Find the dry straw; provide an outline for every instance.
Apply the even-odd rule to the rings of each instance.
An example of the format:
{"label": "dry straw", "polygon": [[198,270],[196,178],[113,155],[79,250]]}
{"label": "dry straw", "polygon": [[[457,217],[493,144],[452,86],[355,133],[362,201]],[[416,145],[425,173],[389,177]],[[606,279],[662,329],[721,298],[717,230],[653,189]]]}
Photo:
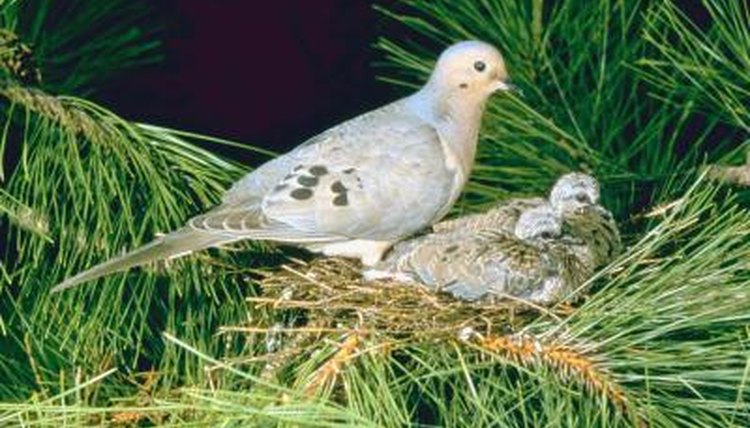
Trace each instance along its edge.
{"label": "dry straw", "polygon": [[377,351],[393,352],[401,347],[417,343],[436,342],[467,347],[502,363],[511,363],[530,369],[549,369],[561,380],[575,382],[593,393],[606,397],[613,406],[624,412],[629,412],[629,404],[621,387],[615,382],[596,356],[571,344],[569,340],[564,344],[553,337],[542,339],[528,333],[520,334],[524,327],[541,316],[560,321],[576,309],[564,304],[550,310],[519,300],[506,300],[478,303],[465,302],[444,294],[436,293],[419,284],[404,284],[386,281],[363,282],[357,262],[328,258],[307,262],[296,260],[271,273],[264,273],[259,281],[264,295],[247,299],[258,309],[303,311],[305,321],[302,325],[246,326],[226,327],[222,330],[270,336],[285,335],[288,344],[263,356],[270,363],[263,377],[274,376],[286,366],[290,368],[300,355],[315,355],[322,345],[333,343],[334,349],[313,372],[297,382],[303,384],[307,395],[332,390],[343,371],[359,356]]}

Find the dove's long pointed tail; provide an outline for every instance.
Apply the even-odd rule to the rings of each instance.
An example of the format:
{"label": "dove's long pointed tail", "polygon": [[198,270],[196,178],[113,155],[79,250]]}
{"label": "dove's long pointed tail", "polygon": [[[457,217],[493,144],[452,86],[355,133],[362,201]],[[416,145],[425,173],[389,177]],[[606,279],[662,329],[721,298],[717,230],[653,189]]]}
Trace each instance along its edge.
{"label": "dove's long pointed tail", "polygon": [[53,288],[51,292],[55,293],[104,276],[155,261],[183,256],[191,252],[230,242],[237,241],[238,237],[203,232],[186,229],[182,229],[160,238],[130,252],[104,262],[65,280]]}

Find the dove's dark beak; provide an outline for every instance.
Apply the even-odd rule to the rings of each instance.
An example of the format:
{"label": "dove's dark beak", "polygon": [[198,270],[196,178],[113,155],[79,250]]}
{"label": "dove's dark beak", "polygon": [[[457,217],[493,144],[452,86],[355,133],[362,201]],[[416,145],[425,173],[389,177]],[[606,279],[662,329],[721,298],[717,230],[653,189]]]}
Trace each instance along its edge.
{"label": "dove's dark beak", "polygon": [[510,78],[506,78],[501,80],[497,80],[494,84],[493,88],[493,92],[500,91],[516,91],[519,89],[514,85],[512,84]]}

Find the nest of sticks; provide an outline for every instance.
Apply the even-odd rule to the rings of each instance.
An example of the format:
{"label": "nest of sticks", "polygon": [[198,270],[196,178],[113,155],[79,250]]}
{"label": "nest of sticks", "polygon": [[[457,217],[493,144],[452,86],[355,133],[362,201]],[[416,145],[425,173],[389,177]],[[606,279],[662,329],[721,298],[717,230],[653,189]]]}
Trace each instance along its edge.
{"label": "nest of sticks", "polygon": [[524,366],[551,370],[596,394],[606,396],[615,407],[630,414],[626,395],[594,356],[583,349],[551,338],[543,339],[519,333],[525,325],[541,317],[551,317],[559,321],[573,312],[576,308],[561,303],[552,308],[544,308],[522,300],[505,299],[493,302],[466,302],[445,294],[437,293],[422,285],[383,281],[364,282],[361,275],[361,265],[357,262],[335,258],[317,258],[309,262],[295,260],[272,272],[263,273],[259,281],[262,291],[262,296],[247,298],[256,309],[296,314],[295,321],[263,326],[251,322],[244,326],[224,327],[224,332],[251,334],[267,344],[267,353],[245,360],[266,363],[260,377],[277,380],[284,371],[300,372],[294,366],[316,360],[316,369],[291,383],[303,383],[303,390],[313,395],[334,390],[342,371],[364,353],[395,352],[401,347],[427,343],[457,345],[475,350],[486,357]]}
{"label": "nest of sticks", "polygon": [[562,317],[569,311],[571,307],[564,307],[553,311],[519,299],[515,300],[505,299],[493,302],[469,302],[457,299],[447,294],[435,292],[418,283],[408,284],[390,281],[378,281],[366,282],[361,278],[361,266],[358,262],[336,258],[320,258],[310,262],[298,261],[284,265],[278,271],[265,274],[260,283],[263,293],[263,297],[254,297],[247,299],[259,308],[304,310],[308,324],[402,339],[415,335],[419,335],[419,340],[454,337],[469,329],[486,334],[505,334],[516,330],[539,316]]}

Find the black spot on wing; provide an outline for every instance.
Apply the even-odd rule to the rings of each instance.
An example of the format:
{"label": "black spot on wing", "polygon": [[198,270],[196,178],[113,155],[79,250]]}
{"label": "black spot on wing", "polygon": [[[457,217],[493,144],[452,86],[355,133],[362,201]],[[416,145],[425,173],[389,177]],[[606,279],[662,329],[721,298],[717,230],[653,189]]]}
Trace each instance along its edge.
{"label": "black spot on wing", "polygon": [[322,176],[327,174],[328,173],[328,169],[324,166],[320,165],[316,165],[309,168],[309,173],[316,177]]}
{"label": "black spot on wing", "polygon": [[289,187],[287,184],[280,184],[276,186],[275,186],[273,190],[277,192],[284,190]]}
{"label": "black spot on wing", "polygon": [[348,190],[348,188],[343,185],[344,184],[339,181],[335,181],[331,186],[331,191],[338,194],[345,194]]}
{"label": "black spot on wing", "polygon": [[300,200],[305,200],[311,198],[313,195],[313,191],[307,188],[299,188],[290,192],[290,196],[295,199]]}
{"label": "black spot on wing", "polygon": [[301,185],[307,187],[313,187],[317,185],[319,181],[318,177],[312,176],[307,176],[303,175],[298,177],[297,182]]}
{"label": "black spot on wing", "polygon": [[333,205],[336,206],[347,206],[348,204],[348,200],[347,193],[345,192],[337,195],[333,200]]}

